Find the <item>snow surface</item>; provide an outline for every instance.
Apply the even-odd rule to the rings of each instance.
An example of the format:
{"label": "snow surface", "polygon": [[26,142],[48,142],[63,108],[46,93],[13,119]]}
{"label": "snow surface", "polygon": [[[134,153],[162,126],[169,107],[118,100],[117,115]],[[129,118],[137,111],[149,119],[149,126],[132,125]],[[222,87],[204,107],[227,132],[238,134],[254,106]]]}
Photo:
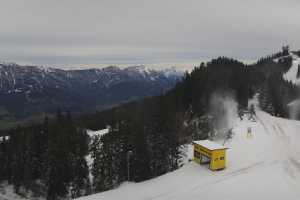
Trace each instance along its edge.
{"label": "snow surface", "polygon": [[10,139],[10,137],[8,136],[0,136],[0,142],[6,141]]}
{"label": "snow surface", "polygon": [[87,133],[91,138],[95,136],[101,136],[109,132],[109,129],[108,128],[104,129],[95,131],[91,130],[87,130]]}
{"label": "snow surface", "polygon": [[[273,117],[268,114],[261,111],[256,111],[257,115],[256,122],[250,121],[246,116],[243,120],[237,119],[233,129],[233,138],[225,143],[230,149],[227,150],[227,166],[225,170],[219,171],[210,171],[206,165],[200,165],[194,162],[187,162],[182,168],[159,177],[140,183],[132,183],[126,182],[116,189],[80,198],[82,200],[115,200],[119,199],[126,200],[179,200],[186,199],[193,200],[206,199],[239,200],[267,199],[280,200],[284,199],[295,200],[300,200],[300,147],[299,143],[300,139],[300,122],[296,121]],[[188,157],[192,159],[192,145],[189,144]],[[247,133],[248,127],[251,127],[252,133],[251,138]]]}
{"label": "snow surface", "polygon": [[294,100],[291,102],[287,104],[289,116],[290,119],[297,119],[298,115],[300,112],[300,99],[295,99],[297,100]]}
{"label": "snow surface", "polygon": [[200,140],[198,141],[193,141],[193,143],[195,143],[208,149],[211,150],[225,149],[226,147],[215,142],[213,142],[209,140]]}
{"label": "snow surface", "polygon": [[287,81],[289,81],[293,83],[294,84],[299,85],[300,83],[300,78],[297,78],[298,68],[298,67],[300,64],[300,59],[297,55],[293,54],[291,54],[293,60],[292,65],[288,71],[283,75],[283,78]]}
{"label": "snow surface", "polygon": [[[0,183],[0,200],[29,200],[27,199],[34,200],[45,200],[45,198],[41,197],[34,196],[32,193],[27,191],[23,188],[22,195],[19,195],[15,193],[13,185],[9,184],[5,181]],[[22,191],[22,188],[21,189]]]}

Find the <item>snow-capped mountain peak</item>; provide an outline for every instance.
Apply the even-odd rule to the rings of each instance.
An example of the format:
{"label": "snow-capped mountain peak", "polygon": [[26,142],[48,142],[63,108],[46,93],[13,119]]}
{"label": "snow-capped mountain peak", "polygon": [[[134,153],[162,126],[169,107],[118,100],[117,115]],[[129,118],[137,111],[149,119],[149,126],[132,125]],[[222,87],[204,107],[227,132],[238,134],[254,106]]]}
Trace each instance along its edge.
{"label": "snow-capped mountain peak", "polygon": [[57,107],[62,105],[71,111],[84,111],[88,109],[93,109],[99,104],[102,108],[136,99],[148,96],[158,95],[162,92],[171,89],[181,78],[180,74],[166,75],[166,71],[153,70],[143,66],[135,66],[122,69],[116,66],[111,66],[100,69],[65,70],[56,68],[32,66],[22,66],[14,64],[8,64],[2,63],[0,66],[0,103],[6,111],[11,106],[12,102],[18,101],[20,103],[15,103],[15,112],[20,113],[25,112],[31,114],[31,110],[35,112],[38,106],[37,112],[47,112],[55,111]]}

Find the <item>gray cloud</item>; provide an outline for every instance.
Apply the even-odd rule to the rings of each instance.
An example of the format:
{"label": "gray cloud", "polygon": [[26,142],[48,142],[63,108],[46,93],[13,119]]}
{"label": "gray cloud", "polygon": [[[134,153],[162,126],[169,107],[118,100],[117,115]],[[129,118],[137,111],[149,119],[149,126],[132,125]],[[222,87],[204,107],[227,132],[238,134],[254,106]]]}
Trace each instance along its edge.
{"label": "gray cloud", "polygon": [[300,28],[299,22],[300,16],[300,2],[296,0],[228,0],[224,1],[216,0],[118,0],[28,0],[24,1],[14,0],[1,0],[0,15],[0,59],[2,60],[43,65],[102,64],[125,64],[192,63],[196,64],[202,60],[222,55],[247,60],[251,60],[276,51],[284,44],[290,44],[292,48],[300,48],[300,39],[298,35]]}

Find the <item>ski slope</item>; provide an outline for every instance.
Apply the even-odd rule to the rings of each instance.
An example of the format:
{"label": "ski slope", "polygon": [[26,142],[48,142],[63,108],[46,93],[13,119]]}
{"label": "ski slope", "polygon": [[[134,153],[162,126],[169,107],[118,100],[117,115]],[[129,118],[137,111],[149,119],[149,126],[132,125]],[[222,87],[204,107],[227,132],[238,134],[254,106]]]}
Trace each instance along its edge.
{"label": "ski slope", "polygon": [[[116,189],[80,198],[82,200],[180,200],[187,199],[191,200],[208,199],[212,200],[216,199],[229,200],[277,199],[300,200],[300,122],[279,118],[272,117],[268,114],[261,111],[257,111],[256,123],[246,119],[241,120],[237,118],[233,131],[234,137],[225,144],[230,148],[227,152],[227,169],[220,171],[211,171],[204,165],[199,165],[193,162],[186,163],[182,168],[151,180],[140,183],[125,183]],[[247,130],[250,126],[252,130],[252,137],[247,137]],[[192,148],[189,148],[189,157],[192,158]]]}
{"label": "ski slope", "polygon": [[283,78],[287,81],[292,82],[294,84],[299,85],[300,83],[300,78],[297,78],[298,68],[298,67],[300,64],[300,58],[296,55],[291,53],[292,59],[293,59],[292,64],[292,65],[288,71],[283,75]]}

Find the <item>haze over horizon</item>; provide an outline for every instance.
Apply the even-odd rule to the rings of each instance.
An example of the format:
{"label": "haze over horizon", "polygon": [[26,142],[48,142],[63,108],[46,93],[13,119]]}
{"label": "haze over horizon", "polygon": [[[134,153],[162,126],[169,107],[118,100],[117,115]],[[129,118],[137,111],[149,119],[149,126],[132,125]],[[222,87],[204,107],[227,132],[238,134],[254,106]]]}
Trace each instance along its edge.
{"label": "haze over horizon", "polygon": [[300,7],[300,2],[295,0],[282,1],[278,0],[252,1],[230,0],[225,1],[209,0],[189,0],[185,1],[175,0],[154,1],[138,0],[123,1],[117,0],[92,0],[88,1],[78,0],[45,1],[31,0],[23,1],[9,0],[2,0],[2,5],[0,9],[0,22],[1,26],[0,35],[0,60],[25,64],[68,67],[85,66],[98,66],[119,65],[124,66],[141,64],[160,67],[166,65],[175,66],[182,68],[191,66],[218,56],[226,56],[236,58],[245,61],[253,61],[262,56],[271,54],[279,50],[282,45],[289,44],[293,50],[300,47],[300,40],[298,36],[300,29],[299,23],[300,15],[298,11]]}

